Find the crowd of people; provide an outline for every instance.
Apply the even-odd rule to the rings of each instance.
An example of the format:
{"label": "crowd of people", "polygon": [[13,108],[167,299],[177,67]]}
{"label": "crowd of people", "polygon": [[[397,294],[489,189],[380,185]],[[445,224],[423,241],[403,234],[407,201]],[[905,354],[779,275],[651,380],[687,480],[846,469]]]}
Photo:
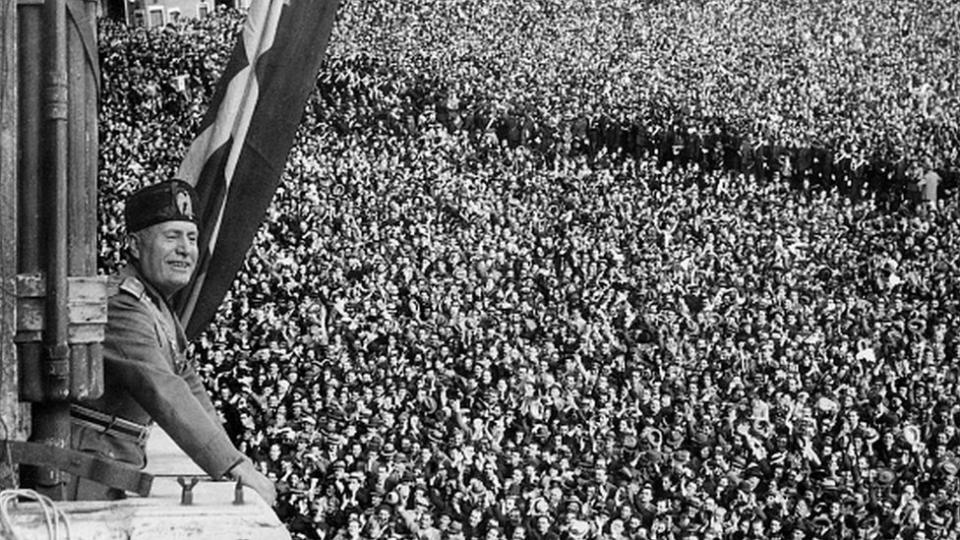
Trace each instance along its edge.
{"label": "crowd of people", "polygon": [[[279,485],[278,511],[295,538],[559,539],[600,538],[960,538],[960,373],[958,355],[960,200],[954,188],[957,140],[955,31],[950,35],[949,3],[783,2],[554,2],[345,2],[318,87],[308,106],[274,203],[219,314],[192,350],[232,437]],[[105,79],[101,134],[101,268],[111,272],[121,259],[120,202],[131,189],[173,175],[231,45],[238,14],[224,13],[180,28],[146,31],[103,22],[99,30]],[[934,169],[944,180],[931,193],[890,203],[872,183],[845,189],[836,163],[847,161],[850,176],[881,161],[907,164],[900,174],[917,182]],[[928,85],[922,108],[898,82]],[[747,147],[760,148],[768,167],[749,166]],[[720,150],[690,150],[714,135]]]}
{"label": "crowd of people", "polygon": [[556,130],[588,123],[640,124],[651,131],[667,129],[671,122],[683,122],[685,129],[706,138],[717,126],[728,127],[754,144],[794,148],[821,147],[858,165],[875,159],[929,161],[932,167],[956,166],[959,127],[955,113],[960,95],[956,50],[960,6],[948,0],[914,3],[845,0],[838,2],[739,0],[628,2],[620,0],[515,2],[496,0],[488,2],[347,2],[330,47],[336,56],[371,55],[409,86],[421,85],[441,99],[472,105],[496,115],[508,115]]}

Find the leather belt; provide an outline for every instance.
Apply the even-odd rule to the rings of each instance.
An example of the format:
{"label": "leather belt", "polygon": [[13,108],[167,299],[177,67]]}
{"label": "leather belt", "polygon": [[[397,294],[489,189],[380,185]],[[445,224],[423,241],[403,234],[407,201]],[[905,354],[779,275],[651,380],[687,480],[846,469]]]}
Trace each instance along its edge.
{"label": "leather belt", "polygon": [[71,404],[70,411],[72,423],[100,431],[102,433],[137,443],[143,443],[150,434],[150,428],[114,415],[109,415],[90,408],[75,404]]}

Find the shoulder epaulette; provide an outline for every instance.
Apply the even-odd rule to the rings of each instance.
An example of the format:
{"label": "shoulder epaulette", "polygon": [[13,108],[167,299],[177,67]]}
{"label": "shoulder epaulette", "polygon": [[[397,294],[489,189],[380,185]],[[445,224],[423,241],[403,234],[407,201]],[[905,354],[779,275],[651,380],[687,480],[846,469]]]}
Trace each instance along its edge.
{"label": "shoulder epaulette", "polygon": [[111,278],[111,282],[108,286],[112,294],[113,290],[113,280],[116,279],[116,290],[128,293],[139,299],[145,294],[145,287],[139,279],[133,276],[116,276]]}

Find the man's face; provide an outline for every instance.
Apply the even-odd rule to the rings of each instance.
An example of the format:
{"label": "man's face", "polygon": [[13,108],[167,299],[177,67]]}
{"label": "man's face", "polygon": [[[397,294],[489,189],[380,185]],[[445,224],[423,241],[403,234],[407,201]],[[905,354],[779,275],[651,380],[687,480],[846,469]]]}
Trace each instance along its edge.
{"label": "man's face", "polygon": [[198,230],[196,224],[183,221],[169,221],[156,224],[131,235],[131,252],[140,264],[140,269],[144,277],[163,294],[169,296],[186,286],[192,277],[198,257]]}

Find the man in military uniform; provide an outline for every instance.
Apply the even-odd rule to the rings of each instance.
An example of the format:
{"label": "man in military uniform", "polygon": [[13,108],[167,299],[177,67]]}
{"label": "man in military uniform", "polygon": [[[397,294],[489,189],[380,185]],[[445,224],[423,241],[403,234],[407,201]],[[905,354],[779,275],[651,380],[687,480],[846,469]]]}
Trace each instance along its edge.
{"label": "man in military uniform", "polygon": [[[275,487],[230,441],[194,367],[185,356],[186,338],[181,324],[170,308],[170,297],[190,282],[198,259],[198,226],[194,211],[196,194],[190,185],[177,179],[147,186],[131,195],[127,202],[125,216],[128,235],[128,264],[111,282],[104,346],[104,394],[100,399],[71,405],[72,448],[141,467],[146,465],[145,446],[150,424],[155,421],[212,479],[233,478],[254,489],[272,506],[275,499]],[[75,478],[70,486],[71,494],[77,500],[115,499],[124,497],[122,491],[83,478]]]}

